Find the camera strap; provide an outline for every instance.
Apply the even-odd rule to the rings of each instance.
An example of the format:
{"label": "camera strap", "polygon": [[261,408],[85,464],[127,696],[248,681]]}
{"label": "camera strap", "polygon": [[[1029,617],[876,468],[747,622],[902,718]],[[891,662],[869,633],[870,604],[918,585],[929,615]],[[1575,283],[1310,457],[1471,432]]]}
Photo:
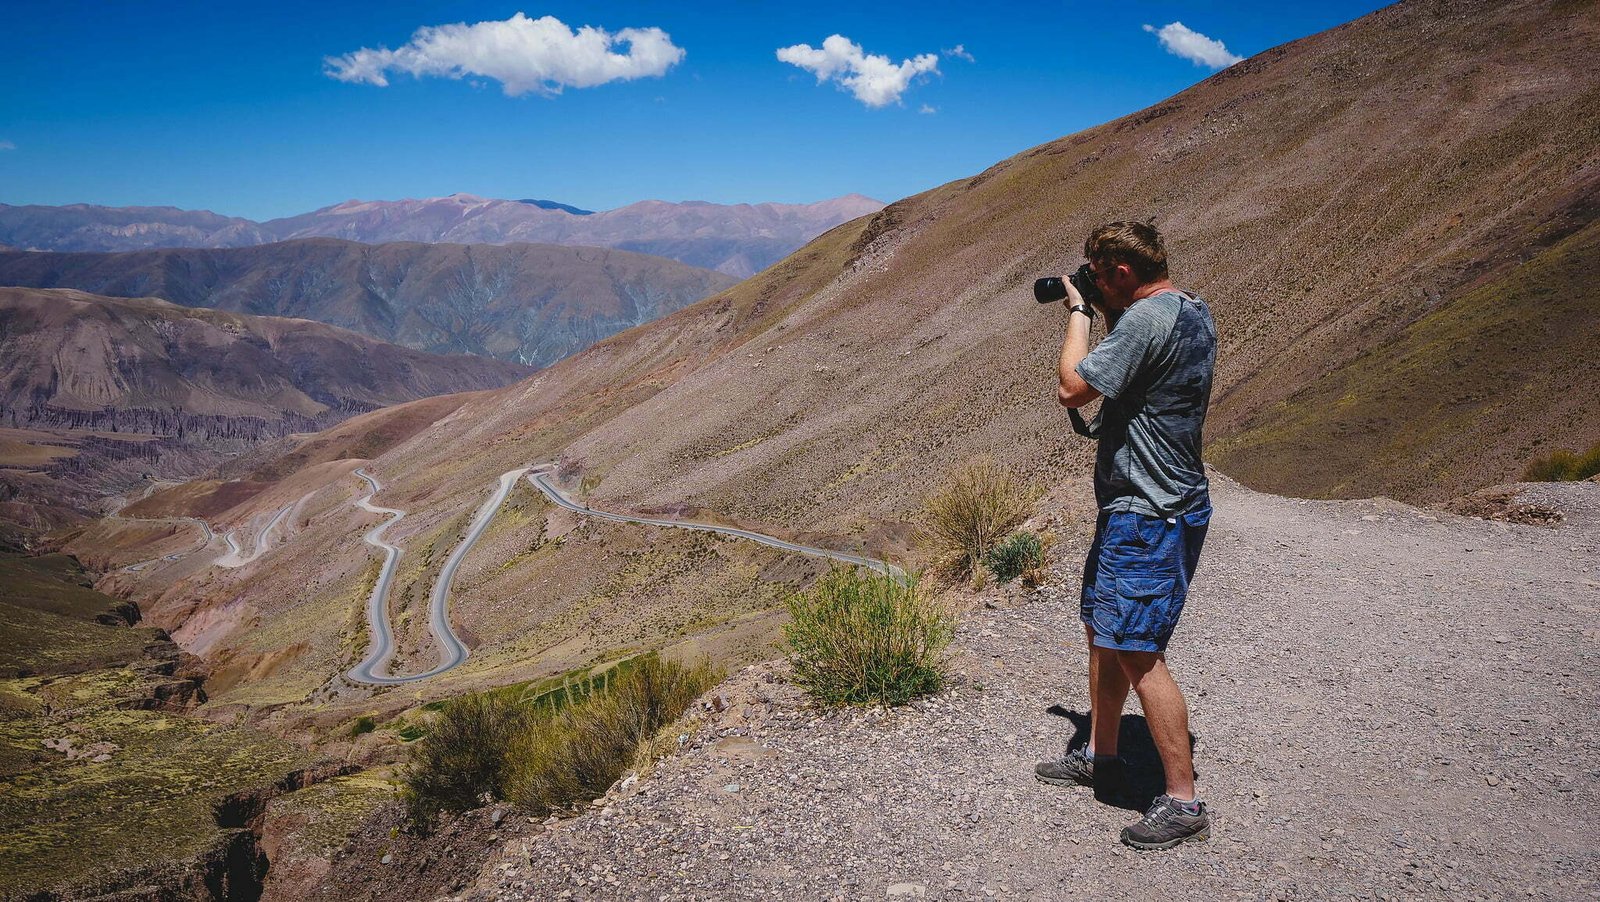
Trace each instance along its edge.
{"label": "camera strap", "polygon": [[1068,414],[1075,433],[1090,439],[1099,439],[1099,416],[1097,415],[1093,424],[1086,423],[1078,409],[1068,407]]}

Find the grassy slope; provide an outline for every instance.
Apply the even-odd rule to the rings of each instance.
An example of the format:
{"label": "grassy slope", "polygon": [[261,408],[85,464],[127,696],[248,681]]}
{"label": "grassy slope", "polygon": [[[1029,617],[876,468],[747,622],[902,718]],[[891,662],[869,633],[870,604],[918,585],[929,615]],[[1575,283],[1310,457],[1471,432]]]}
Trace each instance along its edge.
{"label": "grassy slope", "polygon": [[[87,577],[74,559],[63,554],[34,557],[0,553],[0,674],[70,672],[137,655],[150,637],[150,632],[114,625],[125,603],[87,587]],[[111,621],[97,623],[97,617]]]}
{"label": "grassy slope", "polygon": [[[78,584],[79,572],[68,557],[58,555],[35,559],[0,558],[0,622],[9,632],[0,636],[1,670],[13,675],[0,681],[0,897],[104,877],[115,870],[184,859],[208,848],[219,837],[212,808],[227,795],[272,782],[302,762],[303,754],[288,744],[255,733],[156,710],[135,710],[165,678],[154,669],[161,661],[145,657],[147,648],[163,646],[152,629],[106,626],[93,621],[119,602]],[[44,742],[66,739],[79,751],[99,743],[110,759],[104,763],[46,748]],[[22,665],[42,675],[15,676]]]}
{"label": "grassy slope", "polygon": [[1256,484],[1269,490],[1332,496],[1383,494],[1402,497],[1437,494],[1441,486],[1473,485],[1519,473],[1528,460],[1556,446],[1586,447],[1600,437],[1600,414],[1579,390],[1600,364],[1600,296],[1593,287],[1600,276],[1600,224],[1592,223],[1533,258],[1452,299],[1408,327],[1399,337],[1308,385],[1286,401],[1261,412],[1237,433],[1212,443],[1211,457],[1227,473],[1251,473]]}

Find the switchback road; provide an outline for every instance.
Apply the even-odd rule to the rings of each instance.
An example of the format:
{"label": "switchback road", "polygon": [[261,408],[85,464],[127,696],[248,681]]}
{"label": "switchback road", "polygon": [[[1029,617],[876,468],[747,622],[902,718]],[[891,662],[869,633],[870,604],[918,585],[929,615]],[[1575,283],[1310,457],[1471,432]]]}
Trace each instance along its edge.
{"label": "switchback road", "polygon": [[470,653],[449,624],[448,607],[450,586],[461,562],[479,538],[517,481],[528,469],[524,468],[501,474],[498,488],[480,508],[467,533],[446,561],[434,585],[429,604],[429,627],[441,647],[441,660],[434,668],[418,674],[399,676],[384,674],[394,653],[393,635],[387,615],[387,599],[401,553],[399,548],[382,539],[383,532],[404,517],[405,511],[374,506],[370,501],[383,486],[362,468],[354,472],[368,484],[371,491],[356,504],[368,512],[390,515],[391,519],[368,531],[364,537],[365,541],[385,551],[385,562],[366,609],[372,643],[367,658],[346,673],[355,682],[379,685],[395,685],[419,681],[440,674],[461,664]]}

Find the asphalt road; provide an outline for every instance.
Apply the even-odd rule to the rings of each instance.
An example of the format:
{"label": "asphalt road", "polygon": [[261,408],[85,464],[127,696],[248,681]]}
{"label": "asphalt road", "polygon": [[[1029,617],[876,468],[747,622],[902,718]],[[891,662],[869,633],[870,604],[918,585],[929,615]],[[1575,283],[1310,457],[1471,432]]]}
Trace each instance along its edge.
{"label": "asphalt road", "polygon": [[231,569],[244,566],[256,560],[268,550],[269,539],[296,505],[290,504],[279,510],[258,534],[249,554],[244,555],[235,537],[237,530],[231,530],[223,537],[230,549],[228,553],[218,558],[212,565]]}
{"label": "asphalt road", "polygon": [[122,568],[126,571],[133,572],[141,571],[154,564],[161,562],[171,562],[203,550],[214,540],[215,534],[207,522],[198,518],[188,517],[172,518],[178,521],[196,524],[202,529],[203,535],[202,542],[195,548],[186,551],[169,554],[162,557],[144,561]]}
{"label": "asphalt road", "polygon": [[752,541],[781,550],[832,559],[850,564],[869,568],[901,580],[905,578],[905,571],[886,562],[848,553],[818,547],[801,545],[751,531],[730,527],[695,522],[637,517],[601,511],[576,503],[549,482],[547,478],[549,465],[543,465],[528,472],[528,480],[555,503],[569,510],[585,515],[616,522],[642,524],[711,532]]}
{"label": "asphalt road", "polygon": [[384,550],[386,555],[382,571],[368,603],[367,614],[372,642],[367,658],[346,673],[355,682],[380,685],[395,685],[419,681],[450,670],[465,661],[470,653],[450,626],[448,612],[449,591],[459,565],[486,528],[516,482],[528,470],[524,468],[502,474],[497,489],[478,511],[466,535],[446,560],[432,591],[429,607],[429,627],[441,647],[441,660],[433,669],[404,677],[382,674],[394,653],[393,634],[387,618],[387,600],[401,551],[380,537],[384,531],[405,516],[405,511],[373,506],[370,501],[382,487],[380,483],[362,468],[355,471],[368,485],[371,491],[356,504],[368,512],[392,515],[391,519],[368,531],[364,537],[365,541]]}

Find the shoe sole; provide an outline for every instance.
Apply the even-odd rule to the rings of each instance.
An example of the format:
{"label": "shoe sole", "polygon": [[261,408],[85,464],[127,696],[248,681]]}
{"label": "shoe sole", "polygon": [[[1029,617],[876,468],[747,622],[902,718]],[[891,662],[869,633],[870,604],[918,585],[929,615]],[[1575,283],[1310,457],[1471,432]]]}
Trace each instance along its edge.
{"label": "shoe sole", "polygon": [[1067,787],[1078,787],[1093,788],[1093,784],[1083,783],[1073,779],[1067,778],[1057,778],[1047,777],[1036,773],[1035,776],[1037,781],[1051,785]]}
{"label": "shoe sole", "polygon": [[1122,836],[1122,842],[1126,845],[1139,851],[1157,851],[1170,849],[1187,842],[1203,842],[1209,839],[1210,829],[1208,825],[1207,827],[1196,833],[1188,836],[1160,843],[1144,843]]}

